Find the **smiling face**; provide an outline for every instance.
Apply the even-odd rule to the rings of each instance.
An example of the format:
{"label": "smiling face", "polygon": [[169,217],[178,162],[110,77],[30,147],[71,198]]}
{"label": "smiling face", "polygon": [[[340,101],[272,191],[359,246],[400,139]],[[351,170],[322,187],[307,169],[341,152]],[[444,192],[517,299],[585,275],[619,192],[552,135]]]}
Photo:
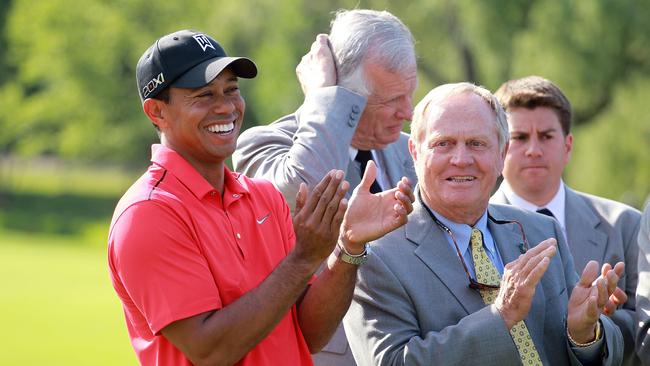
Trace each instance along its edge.
{"label": "smiling face", "polygon": [[391,72],[381,65],[374,63],[369,63],[365,70],[372,92],[368,97],[366,106],[352,140],[352,147],[366,150],[373,149],[380,149],[398,140],[405,122],[411,119],[413,109],[412,98],[417,85],[417,74],[415,65],[404,72]]}
{"label": "smiling face", "polygon": [[[237,78],[229,67],[208,84],[199,88],[191,89],[171,87],[169,104],[161,101],[153,101],[159,108],[158,118],[150,117],[159,128],[161,133],[161,143],[177,152],[187,160],[202,174],[217,169],[221,169],[220,165],[233,153],[236,147],[236,142],[243,119],[245,103],[240,94]],[[148,99],[145,103],[152,103]]]}
{"label": "smiling face", "polygon": [[540,206],[546,205],[554,196],[558,189],[563,171],[570,158],[572,147],[572,134],[564,135],[557,113],[553,109],[546,107],[539,107],[532,109],[518,107],[509,109],[508,121],[510,133],[510,147],[505,162],[503,173],[504,177],[515,193],[527,200]]}
{"label": "smiling face", "polygon": [[483,215],[488,204],[489,197],[503,166],[503,161],[507,147],[500,151],[495,113],[483,98],[471,92],[464,92],[449,97],[440,103],[429,105],[425,121],[423,121],[424,133],[419,141],[409,140],[409,148],[415,164],[423,199],[428,206],[452,221],[472,225]]}

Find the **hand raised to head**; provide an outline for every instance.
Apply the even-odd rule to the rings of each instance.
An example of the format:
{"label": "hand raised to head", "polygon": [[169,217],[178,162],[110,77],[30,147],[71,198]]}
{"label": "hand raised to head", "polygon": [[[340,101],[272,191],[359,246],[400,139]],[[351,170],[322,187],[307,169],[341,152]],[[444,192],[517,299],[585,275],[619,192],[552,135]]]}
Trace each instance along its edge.
{"label": "hand raised to head", "polygon": [[333,54],[329,44],[329,40],[327,34],[319,34],[313,43],[309,52],[302,57],[301,61],[296,68],[296,73],[302,89],[305,96],[315,89],[329,86],[333,86],[337,84],[337,73]]}
{"label": "hand raised to head", "polygon": [[302,259],[317,265],[331,253],[337,241],[343,217],[347,207],[347,200],[343,198],[349,189],[349,183],[343,179],[344,173],[339,170],[331,170],[308,194],[307,185],[301,183],[296,199],[296,206],[293,218],[293,224],[296,237],[295,253]]}
{"label": "hand raised to head", "polygon": [[354,191],[350,199],[347,210],[344,216],[341,232],[341,240],[349,252],[354,254],[363,252],[365,243],[379,238],[406,223],[408,214],[412,211],[414,198],[412,188],[407,178],[402,178],[395,188],[374,194],[370,193],[370,188],[376,176],[376,167],[373,161],[369,161],[360,184]]}

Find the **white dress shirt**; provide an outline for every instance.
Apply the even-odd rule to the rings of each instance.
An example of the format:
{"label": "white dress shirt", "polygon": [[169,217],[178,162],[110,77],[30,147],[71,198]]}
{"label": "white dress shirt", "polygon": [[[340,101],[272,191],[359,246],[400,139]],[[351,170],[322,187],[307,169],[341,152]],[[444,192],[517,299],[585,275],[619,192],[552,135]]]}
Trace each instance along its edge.
{"label": "white dress shirt", "polygon": [[565,222],[565,185],[561,179],[558,190],[552,199],[544,206],[538,206],[526,200],[515,193],[507,182],[508,181],[504,180],[501,187],[503,192],[510,204],[523,209],[531,211],[536,211],[539,209],[546,208],[551,212],[560,225],[565,238],[567,237]]}
{"label": "white dress shirt", "polygon": [[[382,167],[382,163],[379,161],[375,150],[371,150],[372,158],[377,168],[376,181],[379,185],[382,191],[388,189],[392,188],[392,187]],[[359,149],[353,148],[355,147],[350,146],[349,151],[351,161],[358,165],[359,164],[355,159]],[[361,174],[363,175],[363,171]]]}

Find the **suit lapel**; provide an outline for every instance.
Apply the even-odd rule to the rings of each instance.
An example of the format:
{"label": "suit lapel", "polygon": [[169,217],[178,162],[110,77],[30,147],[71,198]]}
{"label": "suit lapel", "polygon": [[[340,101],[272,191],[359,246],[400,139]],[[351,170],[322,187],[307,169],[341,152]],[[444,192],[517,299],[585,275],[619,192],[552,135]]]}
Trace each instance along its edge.
{"label": "suit lapel", "polygon": [[[414,209],[405,228],[405,232],[407,239],[416,244],[414,253],[448,289],[451,296],[457,299],[460,306],[469,314],[477,311],[485,306],[478,292],[468,287],[469,282],[457,255],[447,241],[446,235],[434,222],[418,197],[414,204]],[[439,293],[434,295],[441,296]]]}
{"label": "suit lapel", "polygon": [[[488,220],[488,227],[494,239],[504,265],[517,259],[521,253],[520,247],[523,245],[523,239],[517,225],[515,224],[495,224],[492,220]],[[503,216],[496,206],[490,205],[488,210],[491,217],[497,220],[509,220],[509,218]]]}
{"label": "suit lapel", "polygon": [[[492,220],[488,220],[488,227],[494,239],[504,265],[514,261],[522,254],[520,246],[523,242],[521,231],[516,223],[500,224],[496,224]],[[545,321],[545,295],[541,281],[537,285],[530,311],[525,321],[534,343],[539,347],[544,344],[543,336],[544,332],[543,326]],[[488,209],[489,214],[496,220],[508,221],[512,219],[500,211],[498,206],[490,205]],[[533,247],[539,243],[529,243],[529,246]],[[524,228],[527,223],[521,222]]]}
{"label": "suit lapel", "polygon": [[602,263],[607,244],[607,234],[598,229],[601,223],[600,219],[594,212],[593,208],[589,206],[585,200],[572,190],[566,187],[565,220],[568,244],[573,256],[577,272],[581,273],[587,262],[592,259],[596,259]]}
{"label": "suit lapel", "polygon": [[[385,149],[379,150],[377,152],[379,163],[381,163],[387,177],[391,186],[382,188],[389,189],[395,186],[400,179],[404,176],[411,177],[406,173],[413,169],[411,163],[409,163],[410,159],[406,159],[399,157],[402,155],[397,151],[398,143],[394,143],[388,145]],[[411,175],[415,176],[414,171]],[[415,184],[415,181],[410,183]]]}
{"label": "suit lapel", "polygon": [[361,183],[360,167],[350,158],[348,165],[345,179],[349,182],[351,189],[347,192],[347,197],[350,197],[353,189],[357,187]]}

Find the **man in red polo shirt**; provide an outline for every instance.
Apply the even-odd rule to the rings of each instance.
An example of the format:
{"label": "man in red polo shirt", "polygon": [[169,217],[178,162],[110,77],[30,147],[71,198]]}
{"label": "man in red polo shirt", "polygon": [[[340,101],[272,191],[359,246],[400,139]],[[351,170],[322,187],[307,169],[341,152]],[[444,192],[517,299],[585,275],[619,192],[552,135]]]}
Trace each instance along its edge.
{"label": "man in red polo shirt", "polygon": [[[255,64],[247,58],[229,57],[215,40],[199,32],[184,30],[161,37],[143,55],[137,65],[137,81],[144,111],[159,133],[160,143],[152,146],[152,166],[125,194],[115,210],[109,235],[109,263],[113,284],[122,302],[132,344],[141,363],[147,365],[227,364],[254,365],[311,365],[310,352],[317,352],[329,339],[349,306],[358,266],[366,260],[366,243],[402,225],[412,208],[413,194],[406,177],[395,188],[378,194],[369,194],[376,170],[370,162],[362,183],[347,203],[344,198],[349,186],[342,171],[331,171],[309,193],[306,186],[300,186],[293,221],[283,196],[267,181],[248,178],[230,171],[224,162],[234,151],[245,108],[238,86],[237,77],[252,78],[258,73]],[[325,259],[326,264],[318,276],[313,275]]]}

